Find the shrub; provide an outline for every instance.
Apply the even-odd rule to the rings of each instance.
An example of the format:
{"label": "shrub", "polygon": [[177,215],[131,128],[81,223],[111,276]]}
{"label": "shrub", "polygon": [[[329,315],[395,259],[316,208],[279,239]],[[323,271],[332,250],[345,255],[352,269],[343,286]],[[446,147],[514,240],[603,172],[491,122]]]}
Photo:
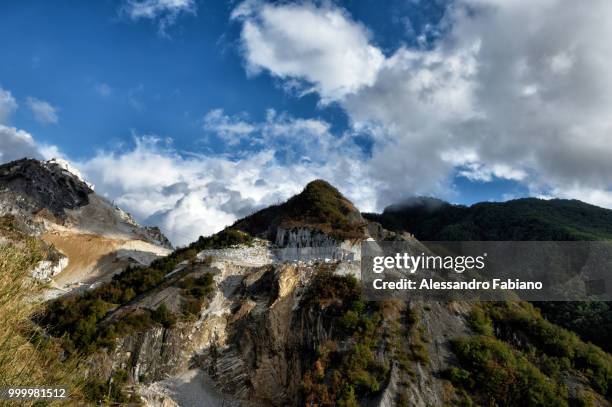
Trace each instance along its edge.
{"label": "shrub", "polygon": [[549,379],[524,357],[517,353],[508,345],[494,338],[486,336],[479,336],[453,341],[453,349],[467,374],[459,370],[451,371],[450,377],[454,384],[466,388],[480,395],[487,404],[538,406],[567,406],[565,390]]}
{"label": "shrub", "polygon": [[487,335],[493,335],[493,325],[491,320],[489,317],[480,306],[476,305],[472,309],[469,315],[468,320],[472,329],[476,332],[480,334]]}
{"label": "shrub", "polygon": [[[335,337],[317,346],[317,358],[312,363],[312,369],[304,372],[302,386],[305,404],[357,406],[357,399],[370,396],[379,391],[388,375],[389,369],[374,357],[375,351],[380,347],[383,334],[383,318],[380,305],[375,302],[364,302],[361,298],[361,288],[357,280],[349,276],[339,276],[327,271],[320,271],[314,277],[300,304],[300,308],[320,314],[322,318],[340,329],[334,329]],[[338,346],[338,342],[343,342],[343,347]]]}
{"label": "shrub", "polygon": [[364,236],[365,223],[359,215],[359,211],[335,188],[325,181],[316,180],[309,183],[301,193],[291,198],[286,202],[279,205],[275,205],[259,211],[236,222],[233,227],[246,231],[252,234],[271,238],[275,237],[270,235],[269,230],[280,226],[287,229],[304,227],[319,231],[339,240],[358,239]]}
{"label": "shrub", "polygon": [[560,360],[560,366],[565,366],[569,360],[571,367],[582,372],[589,380],[594,389],[604,396],[610,396],[612,389],[612,357],[593,344],[584,343],[574,334],[545,320],[530,303],[494,303],[489,305],[487,312],[495,325],[526,336],[533,345],[543,354]]}
{"label": "shrub", "polygon": [[195,242],[190,245],[187,250],[194,249],[200,251],[210,249],[220,249],[243,244],[252,244],[253,239],[250,235],[244,232],[234,229],[227,228],[218,233],[208,237],[201,237]]}
{"label": "shrub", "polygon": [[[560,390],[567,374],[582,375],[588,379],[592,388],[603,396],[609,398],[612,391],[612,357],[593,344],[584,343],[574,334],[545,320],[531,304],[523,302],[499,302],[497,303],[482,303],[474,307],[468,319],[475,331],[484,334],[481,341],[479,351],[471,356],[484,358],[489,361],[501,359],[505,361],[512,360],[511,356],[500,354],[502,347],[506,346],[505,352],[511,352],[518,366],[528,366],[522,361],[527,360],[531,366],[537,370],[539,374],[533,373],[533,368],[515,369],[518,373],[536,378],[541,374],[547,375]],[[471,364],[475,371],[462,364],[461,367],[469,372],[472,378],[485,365]],[[495,375],[489,370],[483,376],[490,375],[489,383],[494,383]],[[465,353],[465,348],[457,347],[456,350]],[[454,380],[456,384],[462,380]],[[500,351],[495,354],[492,350]],[[500,341],[506,340],[508,344]]]}

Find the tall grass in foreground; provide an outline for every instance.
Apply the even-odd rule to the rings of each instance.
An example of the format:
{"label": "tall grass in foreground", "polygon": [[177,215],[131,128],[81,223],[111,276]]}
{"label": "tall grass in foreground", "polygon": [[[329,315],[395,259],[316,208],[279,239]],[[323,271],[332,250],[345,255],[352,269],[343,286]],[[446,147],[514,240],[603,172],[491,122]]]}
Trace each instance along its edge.
{"label": "tall grass in foreground", "polygon": [[[0,240],[0,388],[13,387],[67,387],[70,394],[78,395],[78,388],[73,361],[60,362],[61,353],[56,345],[37,332],[30,318],[39,305],[34,299],[40,296],[43,286],[29,277],[29,273],[44,257],[40,244],[34,238],[27,238],[19,243],[4,243]],[[15,405],[14,401],[0,400],[0,405]],[[66,399],[56,403],[64,405],[72,403]],[[78,402],[73,397],[71,402]],[[25,405],[34,403],[24,402]]]}

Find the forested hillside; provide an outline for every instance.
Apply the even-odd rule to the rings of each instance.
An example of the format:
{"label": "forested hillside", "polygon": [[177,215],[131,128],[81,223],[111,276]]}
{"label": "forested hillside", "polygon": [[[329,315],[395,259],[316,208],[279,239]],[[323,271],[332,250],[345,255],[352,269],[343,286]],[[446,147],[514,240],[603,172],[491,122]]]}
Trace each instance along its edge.
{"label": "forested hillside", "polygon": [[[386,229],[408,231],[421,241],[558,241],[603,240],[612,239],[612,210],[602,208],[576,200],[563,200],[559,199],[547,200],[532,198],[517,199],[506,202],[484,202],[469,206],[455,205],[433,198],[412,198],[400,204],[389,206],[380,214],[363,214],[366,218],[380,222]],[[555,323],[578,333],[584,340],[591,341],[608,351],[612,351],[612,310],[609,302],[586,302],[536,303],[546,318]]]}
{"label": "forested hillside", "polygon": [[363,214],[366,218],[380,222],[385,228],[393,230],[407,230],[421,241],[444,241],[467,240],[496,241],[513,240],[520,241],[531,240],[550,241],[603,240],[612,239],[612,210],[605,209],[576,200],[547,200],[532,198],[517,199],[506,202],[483,202],[469,206],[455,205],[432,198],[412,198],[402,203],[387,207],[382,214]]}

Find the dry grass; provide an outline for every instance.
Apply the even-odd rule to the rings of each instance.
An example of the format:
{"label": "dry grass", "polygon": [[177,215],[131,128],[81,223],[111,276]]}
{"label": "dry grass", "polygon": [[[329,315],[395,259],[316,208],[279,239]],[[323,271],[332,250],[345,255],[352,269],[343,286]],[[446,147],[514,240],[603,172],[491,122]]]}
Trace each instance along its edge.
{"label": "dry grass", "polygon": [[[71,394],[78,395],[78,385],[74,368],[75,361],[60,362],[60,351],[54,344],[44,339],[36,339],[37,335],[30,318],[38,306],[33,300],[42,288],[40,284],[29,278],[29,272],[44,256],[42,245],[33,238],[27,238],[19,243],[0,243],[0,388],[15,386],[26,387],[68,387]],[[0,405],[15,405],[14,402],[0,401]],[[72,401],[78,403],[77,398]]]}

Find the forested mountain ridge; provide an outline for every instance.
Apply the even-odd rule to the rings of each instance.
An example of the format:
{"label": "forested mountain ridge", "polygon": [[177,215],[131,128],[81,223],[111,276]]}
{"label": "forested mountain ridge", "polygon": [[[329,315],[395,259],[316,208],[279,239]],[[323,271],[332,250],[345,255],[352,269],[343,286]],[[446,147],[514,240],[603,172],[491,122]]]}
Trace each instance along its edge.
{"label": "forested mountain ridge", "polygon": [[381,214],[365,213],[364,217],[379,222],[386,228],[392,230],[407,230],[421,241],[467,241],[471,240],[490,241],[518,241],[533,240],[548,241],[605,240],[612,239],[612,210],[602,208],[576,200],[524,198],[503,202],[482,202],[471,206],[455,205],[432,198],[411,198],[399,204],[387,207]]}

